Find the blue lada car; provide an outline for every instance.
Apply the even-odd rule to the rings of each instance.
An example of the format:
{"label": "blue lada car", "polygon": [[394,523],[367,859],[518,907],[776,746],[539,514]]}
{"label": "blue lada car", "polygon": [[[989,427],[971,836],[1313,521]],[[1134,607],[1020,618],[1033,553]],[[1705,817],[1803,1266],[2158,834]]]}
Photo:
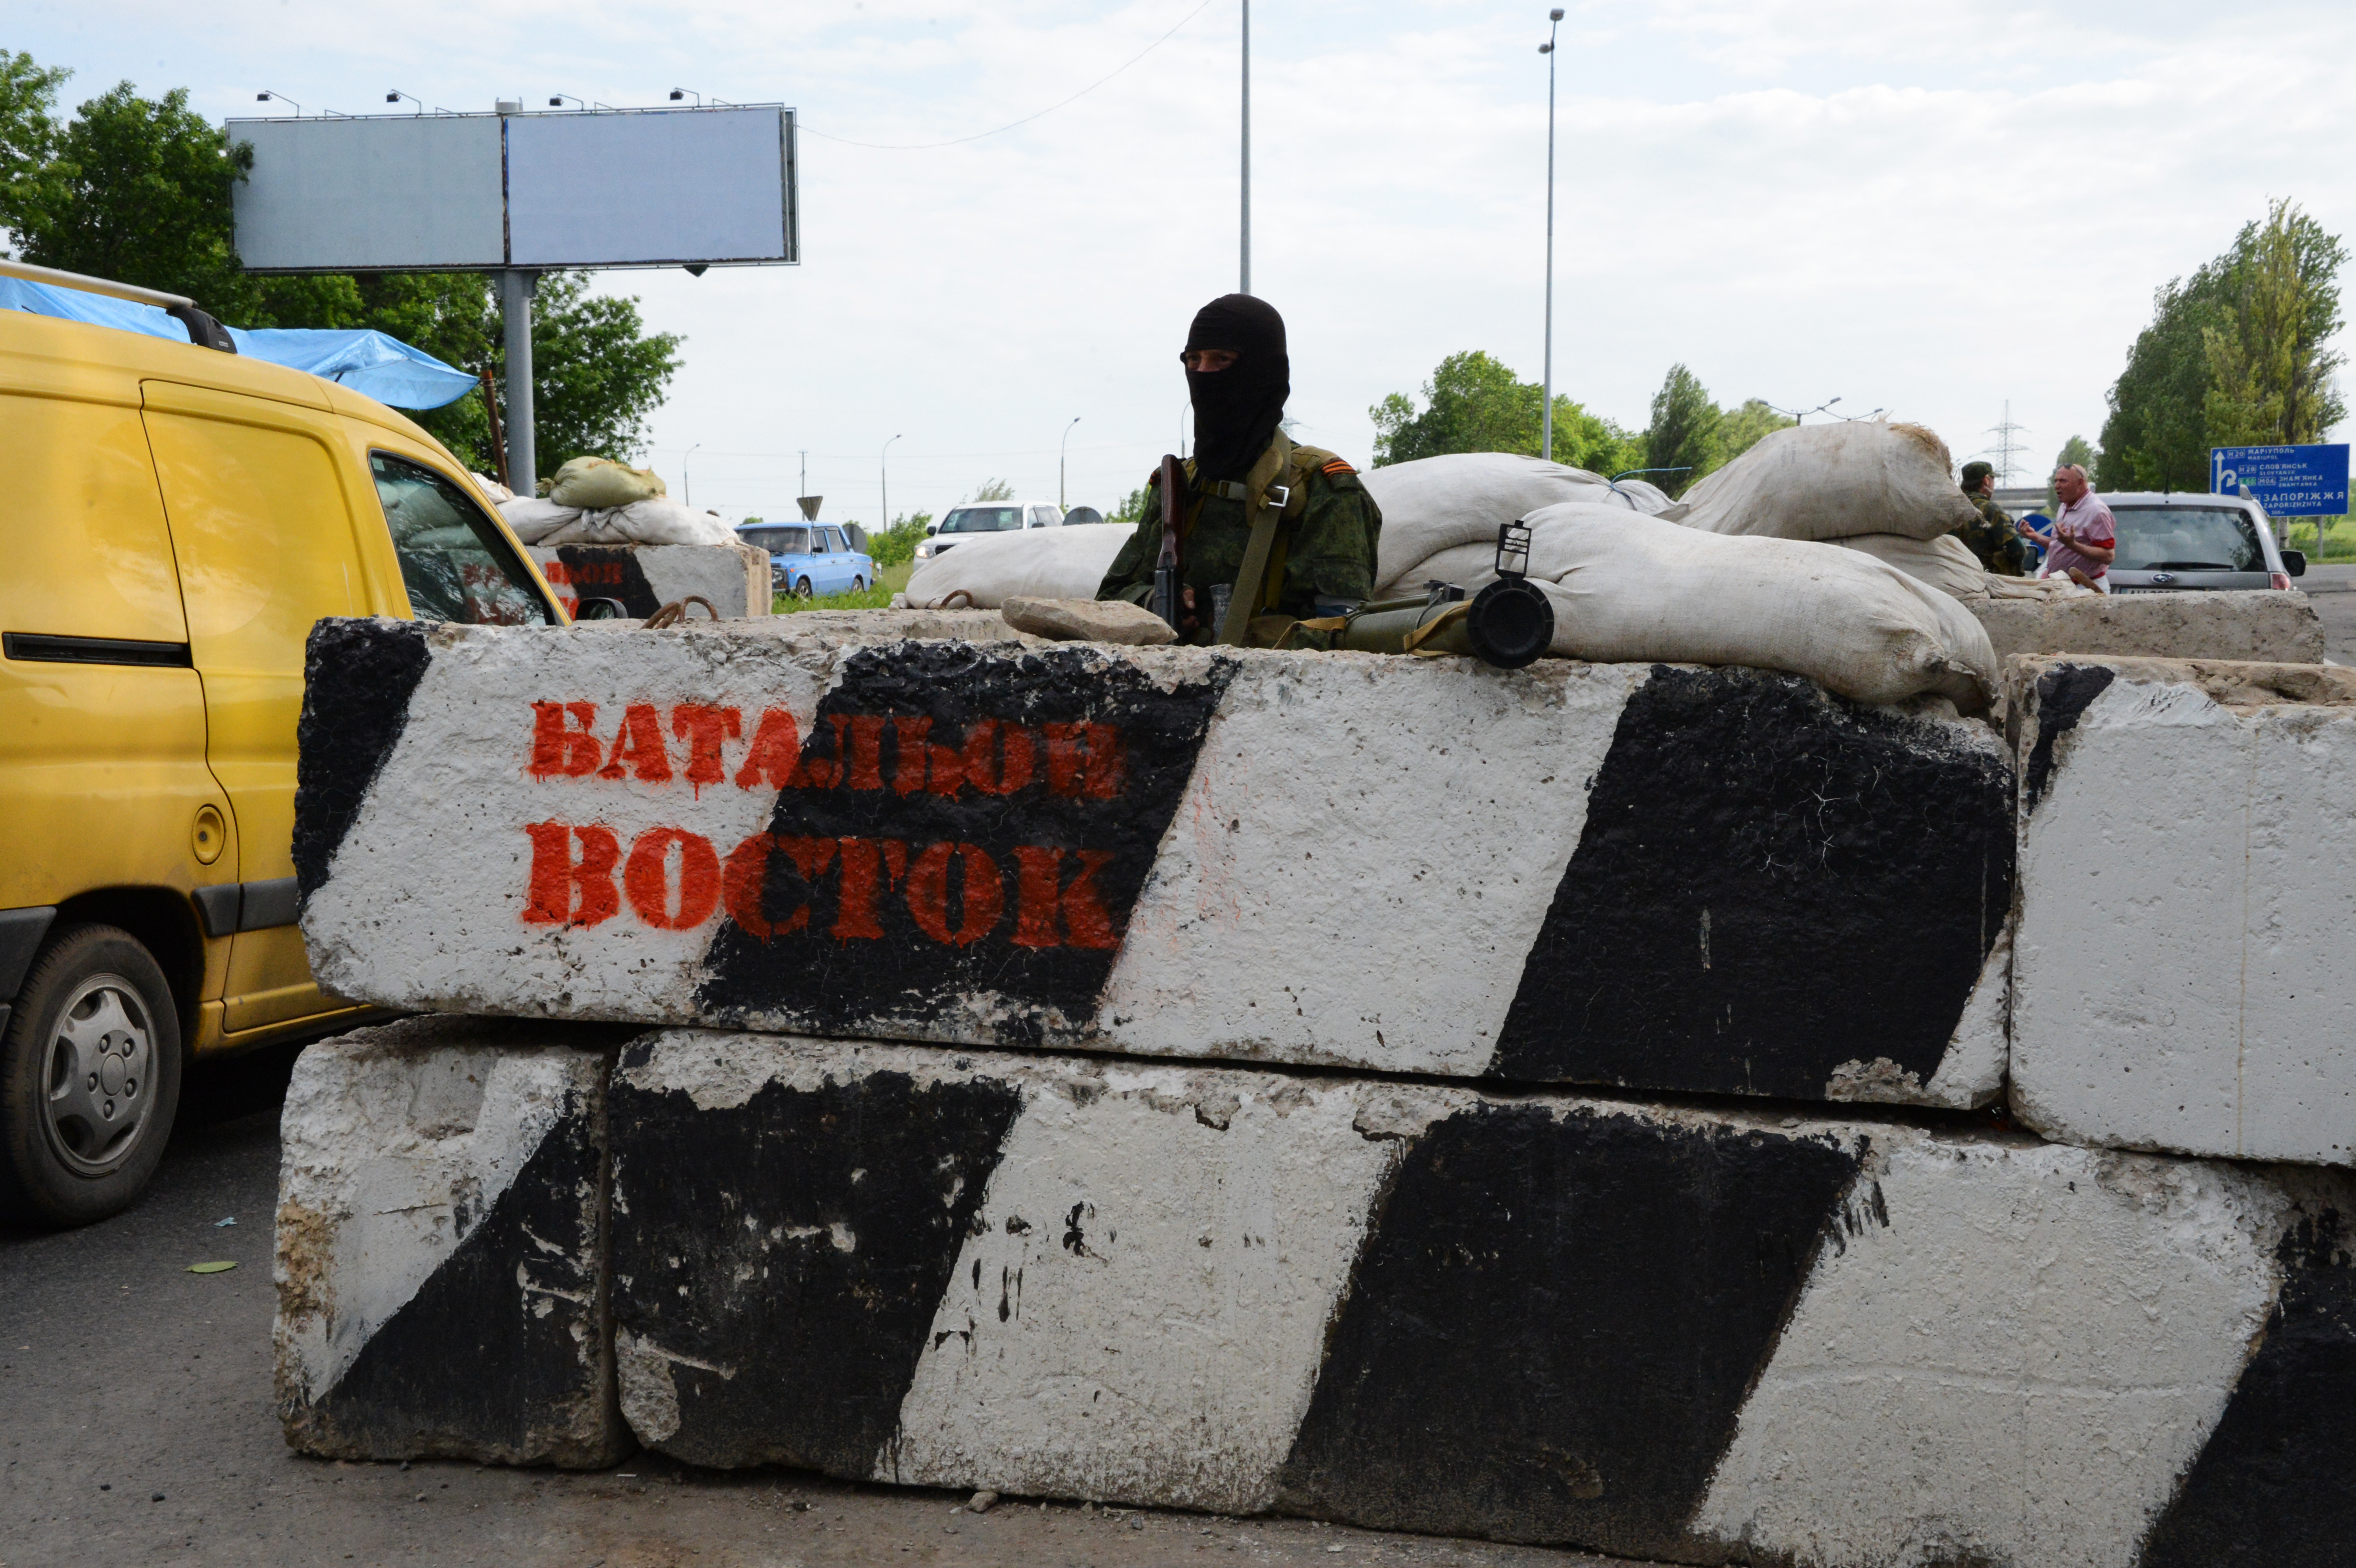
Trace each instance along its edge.
{"label": "blue lada car", "polygon": [[742,524],[737,530],[741,539],[770,552],[774,591],[807,600],[819,595],[864,591],[875,581],[874,561],[860,547],[865,539],[851,538],[841,525],[759,523]]}

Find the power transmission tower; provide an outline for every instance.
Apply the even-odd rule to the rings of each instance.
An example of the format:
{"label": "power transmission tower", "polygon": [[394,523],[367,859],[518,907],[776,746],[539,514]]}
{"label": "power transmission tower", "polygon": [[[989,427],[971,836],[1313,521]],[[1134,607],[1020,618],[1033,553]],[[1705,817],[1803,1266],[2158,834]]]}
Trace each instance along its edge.
{"label": "power transmission tower", "polygon": [[1985,432],[1998,436],[1998,442],[1979,454],[1992,460],[1996,467],[1998,484],[2009,487],[2018,467],[2017,458],[2028,449],[2019,438],[2028,432],[2028,427],[2019,425],[2010,420],[2008,400],[2005,401],[2003,421]]}

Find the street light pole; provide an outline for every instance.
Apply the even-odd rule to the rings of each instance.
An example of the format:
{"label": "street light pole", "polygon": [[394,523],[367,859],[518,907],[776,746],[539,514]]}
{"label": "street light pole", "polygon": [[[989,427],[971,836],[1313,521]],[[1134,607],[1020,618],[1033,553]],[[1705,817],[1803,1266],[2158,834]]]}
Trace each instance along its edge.
{"label": "street light pole", "polygon": [[878,532],[888,530],[891,525],[888,505],[888,473],[884,460],[890,445],[903,437],[896,433],[879,450],[879,480],[882,495],[882,510]]}
{"label": "street light pole", "polygon": [[1552,407],[1551,373],[1556,143],[1556,38],[1564,10],[1558,6],[1549,11],[1549,39],[1539,50],[1548,59],[1548,125],[1547,175],[1545,312],[1543,363],[1542,458],[1552,462]]}
{"label": "street light pole", "polygon": [[1066,426],[1059,445],[1059,486],[1058,500],[1059,509],[1067,510],[1066,482],[1066,454],[1070,430],[1080,421],[1081,416],[1075,416]]}
{"label": "street light pole", "polygon": [[693,451],[700,449],[701,443],[698,443],[689,448],[683,456],[681,464],[683,486],[685,493],[685,504],[691,507],[691,474],[689,469],[689,461],[691,457]]}
{"label": "street light pole", "polygon": [[1238,293],[1251,294],[1250,96],[1249,29],[1249,0],[1241,0],[1241,123],[1240,213],[1240,277]]}

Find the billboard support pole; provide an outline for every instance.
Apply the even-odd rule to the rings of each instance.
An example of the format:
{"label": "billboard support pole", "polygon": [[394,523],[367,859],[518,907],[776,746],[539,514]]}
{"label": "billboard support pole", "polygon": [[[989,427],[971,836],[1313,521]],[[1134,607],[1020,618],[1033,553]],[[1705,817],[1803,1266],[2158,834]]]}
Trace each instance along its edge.
{"label": "billboard support pole", "polygon": [[531,304],[539,274],[533,272],[509,269],[499,273],[504,333],[507,387],[507,446],[510,489],[523,497],[535,494],[537,481],[531,330]]}

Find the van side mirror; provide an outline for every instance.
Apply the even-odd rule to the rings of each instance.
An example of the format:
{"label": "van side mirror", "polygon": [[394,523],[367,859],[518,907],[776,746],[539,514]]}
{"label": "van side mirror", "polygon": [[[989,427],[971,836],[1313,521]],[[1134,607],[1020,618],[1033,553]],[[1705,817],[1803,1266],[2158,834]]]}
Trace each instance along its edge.
{"label": "van side mirror", "polygon": [[2286,575],[2293,578],[2302,577],[2307,570],[2307,557],[2304,551],[2286,549],[2279,551]]}

